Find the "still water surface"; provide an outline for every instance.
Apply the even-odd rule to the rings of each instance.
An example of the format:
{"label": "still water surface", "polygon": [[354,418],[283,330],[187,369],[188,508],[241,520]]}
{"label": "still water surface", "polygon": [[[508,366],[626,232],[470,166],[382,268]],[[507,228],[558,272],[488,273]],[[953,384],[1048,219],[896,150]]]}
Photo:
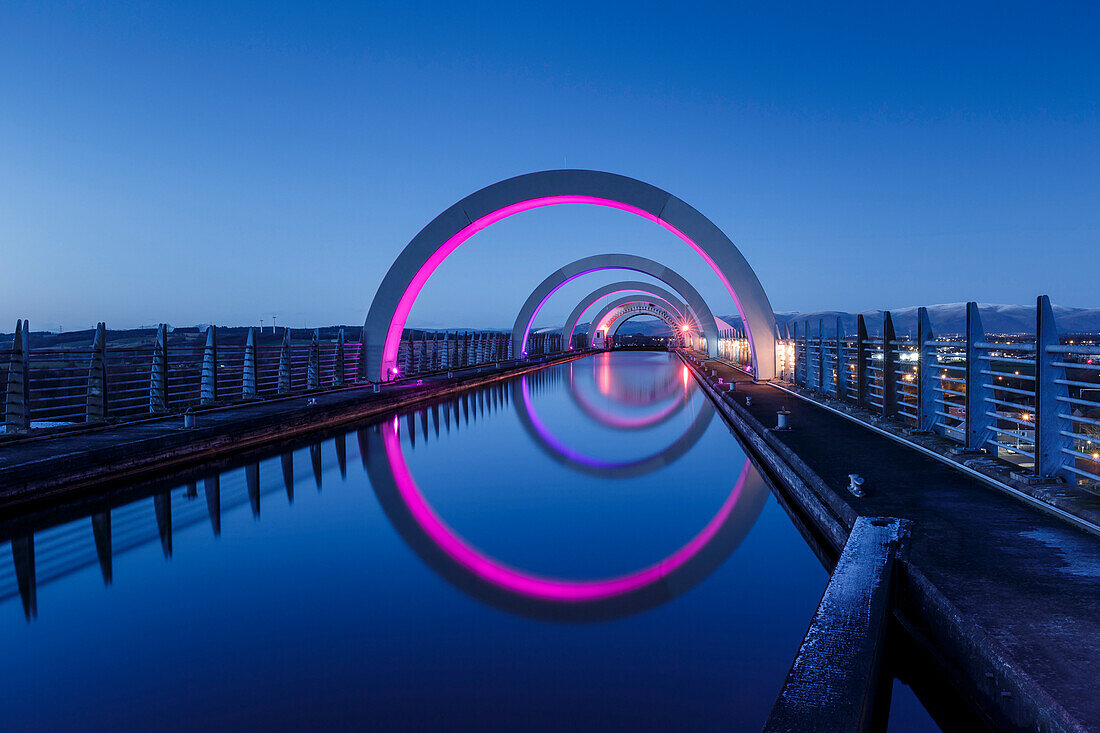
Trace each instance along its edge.
{"label": "still water surface", "polygon": [[[588,357],[351,430],[114,494],[107,503],[66,508],[5,529],[0,566],[0,689],[6,730],[154,728],[327,727],[569,729],[760,729],[777,694],[828,577],[712,406],[677,359],[664,353],[613,353]],[[903,689],[894,704],[905,715],[891,729],[928,729],[925,713]]]}

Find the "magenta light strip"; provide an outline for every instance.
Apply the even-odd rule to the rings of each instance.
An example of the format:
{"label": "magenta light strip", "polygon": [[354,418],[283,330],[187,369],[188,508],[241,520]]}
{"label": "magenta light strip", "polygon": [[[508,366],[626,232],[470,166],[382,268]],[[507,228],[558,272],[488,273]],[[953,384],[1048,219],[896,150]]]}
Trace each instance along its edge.
{"label": "magenta light strip", "polygon": [[747,458],[733,489],[716,514],[698,534],[666,559],[632,574],[602,580],[580,581],[551,578],[536,575],[511,567],[485,555],[465,541],[436,514],[420,492],[404,458],[398,431],[394,424],[387,422],[382,425],[383,440],[387,457],[397,488],[415,520],[435,543],[455,560],[486,581],[516,593],[540,599],[569,602],[595,601],[630,592],[663,579],[685,564],[711,540],[731,514],[744,487],[751,465]]}
{"label": "magenta light strip", "polygon": [[[394,311],[383,348],[383,371],[396,362],[401,335],[413,305],[422,288],[438,266],[460,245],[482,229],[517,213],[547,206],[567,204],[582,204],[603,206],[629,212],[658,224],[692,247],[707,263],[719,277],[734,301],[750,339],[751,333],[738,297],[722,272],[700,246],[678,229],[659,217],[634,206],[613,200],[583,195],[565,195],[537,198],[515,203],[492,212],[467,225],[449,239],[429,257],[412,279]],[[524,334],[523,344],[525,345],[530,328],[530,322]],[[542,307],[541,302],[535,313]]]}

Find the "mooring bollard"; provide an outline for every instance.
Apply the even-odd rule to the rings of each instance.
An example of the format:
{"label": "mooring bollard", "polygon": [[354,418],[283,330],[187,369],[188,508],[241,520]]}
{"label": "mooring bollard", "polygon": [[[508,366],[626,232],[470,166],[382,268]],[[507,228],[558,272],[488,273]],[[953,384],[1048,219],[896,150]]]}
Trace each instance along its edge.
{"label": "mooring bollard", "polygon": [[862,489],[865,479],[858,474],[852,473],[854,474],[849,474],[850,483],[847,488],[854,496],[859,497],[865,496],[865,491]]}
{"label": "mooring bollard", "polygon": [[785,407],[777,412],[777,423],[776,430],[785,430],[789,429],[788,420],[789,412]]}
{"label": "mooring bollard", "polygon": [[195,427],[195,416],[192,409],[188,408],[184,413],[183,422],[183,427],[186,429],[190,429]]}

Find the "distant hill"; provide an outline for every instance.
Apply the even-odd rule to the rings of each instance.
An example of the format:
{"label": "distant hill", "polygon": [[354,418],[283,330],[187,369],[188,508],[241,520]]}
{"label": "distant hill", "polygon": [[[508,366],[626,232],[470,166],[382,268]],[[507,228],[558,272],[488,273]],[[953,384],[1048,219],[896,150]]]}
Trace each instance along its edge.
{"label": "distant hill", "polygon": [[[800,333],[806,320],[810,321],[812,333],[817,333],[819,320],[824,320],[826,333],[832,333],[835,328],[836,317],[840,317],[845,334],[855,334],[857,327],[857,315],[864,315],[870,335],[881,334],[884,310],[870,310],[857,313],[830,310],[810,312],[780,312],[775,315],[781,328],[797,323]],[[1034,305],[980,304],[979,308],[983,327],[989,334],[1034,334],[1036,326]],[[1055,305],[1053,309],[1056,323],[1061,333],[1100,333],[1100,308],[1075,308]],[[965,333],[965,303],[950,303],[928,306],[929,316],[935,333],[939,335],[956,335]],[[890,310],[897,335],[915,335],[917,324],[917,306]],[[668,331],[662,322],[654,320],[632,320],[623,327],[625,332],[649,335],[663,335]],[[739,315],[719,316],[734,326],[741,324]],[[577,333],[586,332],[589,324],[579,324]]]}
{"label": "distant hill", "polygon": [[[984,331],[990,334],[1034,334],[1036,327],[1035,305],[978,304]],[[845,333],[854,334],[857,328],[857,316],[863,314],[870,334],[881,334],[884,310],[868,310],[860,314],[835,311],[822,311],[809,313],[791,312],[777,313],[777,322],[781,326],[797,323],[801,331],[806,320],[810,321],[811,333],[817,333],[819,320],[824,319],[826,333],[832,333],[839,315]],[[1053,309],[1056,323],[1061,333],[1100,333],[1100,308],[1075,308],[1054,305]],[[934,333],[941,335],[953,335],[966,333],[966,303],[951,303],[928,306],[929,316]],[[915,335],[917,327],[917,306],[891,310],[891,315],[897,335]],[[739,322],[739,317],[724,317],[731,322]]]}

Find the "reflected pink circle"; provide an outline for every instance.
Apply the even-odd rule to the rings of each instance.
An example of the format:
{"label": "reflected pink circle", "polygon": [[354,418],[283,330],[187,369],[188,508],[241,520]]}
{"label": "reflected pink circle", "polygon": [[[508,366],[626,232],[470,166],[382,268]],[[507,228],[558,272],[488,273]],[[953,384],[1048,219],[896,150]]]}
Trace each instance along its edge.
{"label": "reflected pink circle", "polygon": [[381,429],[387,459],[398,490],[414,519],[434,542],[455,560],[486,581],[519,594],[547,600],[573,602],[595,601],[630,592],[663,579],[684,565],[711,540],[731,514],[744,487],[751,465],[747,457],[733,489],[716,514],[698,534],[666,559],[634,573],[609,579],[591,580],[567,580],[539,576],[511,567],[485,555],[464,540],[439,517],[426,501],[418,488],[405,460],[395,419],[383,422]]}

